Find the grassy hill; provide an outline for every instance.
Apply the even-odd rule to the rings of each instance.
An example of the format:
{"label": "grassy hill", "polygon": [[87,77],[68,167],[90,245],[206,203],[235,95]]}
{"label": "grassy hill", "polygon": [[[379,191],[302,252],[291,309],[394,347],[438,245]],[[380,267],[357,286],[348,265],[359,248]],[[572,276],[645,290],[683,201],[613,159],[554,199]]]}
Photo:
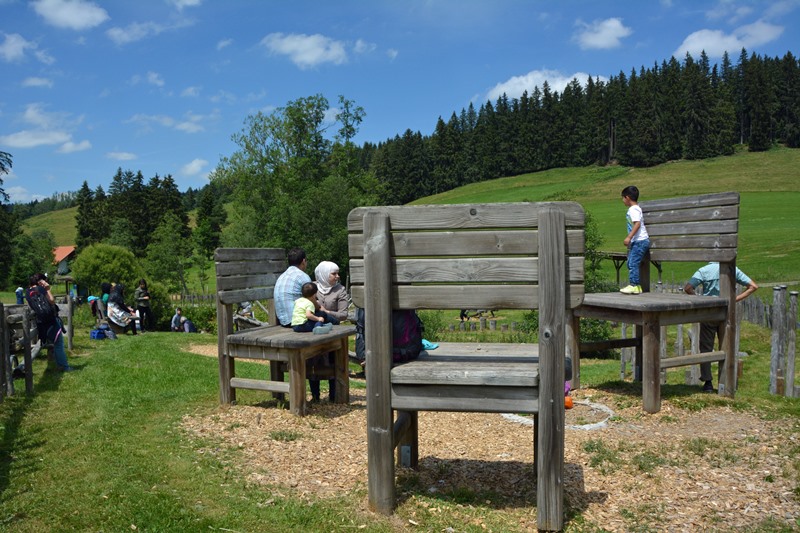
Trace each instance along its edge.
{"label": "grassy hill", "polygon": [[[641,200],[736,190],[741,194],[739,256],[738,265],[760,283],[775,282],[797,282],[800,278],[800,186],[796,176],[800,163],[800,150],[777,148],[765,153],[738,152],[733,156],[697,161],[680,161],[643,169],[615,166],[556,169],[473,184],[419,200],[414,203],[446,203],[572,200],[581,203],[597,222],[604,240],[603,250],[624,251],[622,241],[625,235],[624,209],[619,192],[627,185],[636,185],[641,191]],[[664,265],[664,281],[683,282],[699,265],[691,263],[672,263]],[[608,262],[606,269],[610,278],[614,275],[614,267]],[[622,276],[628,271],[623,267]]]}
{"label": "grassy hill", "polygon": [[[617,166],[556,169],[473,184],[419,200],[414,203],[445,203],[571,200],[580,202],[596,221],[605,240],[602,249],[610,251],[623,251],[624,225],[624,207],[620,199],[620,191],[629,184],[636,184],[642,192],[642,200],[725,191],[738,191],[741,196],[739,265],[760,283],[777,282],[797,282],[800,278],[800,184],[796,176],[800,163],[800,150],[777,148],[768,152],[752,153],[741,151],[732,156],[698,161],[679,161],[642,169]],[[75,244],[75,221],[76,207],[37,216],[25,221],[24,228],[28,233],[38,228],[46,228],[53,232],[59,245]],[[686,279],[697,268],[696,264],[673,263],[664,266],[664,280],[680,282]],[[607,273],[613,280],[614,268],[608,261]]]}

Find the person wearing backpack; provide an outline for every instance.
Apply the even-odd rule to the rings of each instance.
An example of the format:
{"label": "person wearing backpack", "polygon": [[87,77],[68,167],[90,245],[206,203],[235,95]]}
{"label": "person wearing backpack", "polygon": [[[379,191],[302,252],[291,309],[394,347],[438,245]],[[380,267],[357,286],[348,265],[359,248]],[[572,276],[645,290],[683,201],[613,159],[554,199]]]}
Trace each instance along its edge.
{"label": "person wearing backpack", "polygon": [[59,370],[65,372],[76,370],[69,365],[64,345],[62,324],[58,316],[58,310],[48,282],[44,274],[33,274],[29,280],[29,286],[25,296],[29,306],[35,314],[39,338],[42,343],[52,342],[54,357]]}

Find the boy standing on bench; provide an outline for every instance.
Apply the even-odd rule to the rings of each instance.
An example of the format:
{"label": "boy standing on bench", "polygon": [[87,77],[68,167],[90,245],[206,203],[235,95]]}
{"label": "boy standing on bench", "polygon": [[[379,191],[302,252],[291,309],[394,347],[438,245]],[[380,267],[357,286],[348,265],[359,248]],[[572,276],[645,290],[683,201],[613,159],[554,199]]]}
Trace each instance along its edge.
{"label": "boy standing on bench", "polygon": [[649,236],[644,223],[642,209],[638,204],[639,192],[637,186],[628,186],[621,192],[623,204],[628,208],[626,215],[628,233],[624,241],[624,245],[629,248],[627,261],[629,272],[629,285],[619,290],[624,294],[639,294],[643,292],[640,283],[640,264],[650,247]]}

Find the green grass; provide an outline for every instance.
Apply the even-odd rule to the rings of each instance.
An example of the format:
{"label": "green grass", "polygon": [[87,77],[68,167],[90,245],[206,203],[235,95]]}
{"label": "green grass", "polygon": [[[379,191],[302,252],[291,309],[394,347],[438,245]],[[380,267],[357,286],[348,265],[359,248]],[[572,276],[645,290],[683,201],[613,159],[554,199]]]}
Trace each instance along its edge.
{"label": "green grass", "polygon": [[55,241],[57,246],[75,245],[76,242],[77,230],[75,218],[77,214],[77,207],[54,211],[32,217],[23,221],[22,228],[25,233],[30,234],[37,229],[45,229],[50,231],[54,235]]}
{"label": "green grass", "polygon": [[[800,236],[796,230],[800,225],[800,211],[795,206],[800,205],[800,184],[796,179],[796,170],[800,164],[800,150],[776,148],[768,152],[754,153],[739,150],[735,155],[699,161],[678,161],[644,169],[621,167],[593,167],[557,169],[473,184],[419,200],[413,203],[450,203],[566,200],[578,201],[594,216],[604,240],[602,250],[623,251],[622,241],[625,235],[624,208],[620,199],[620,190],[633,183],[641,190],[643,200],[735,190],[741,194],[739,254],[738,265],[758,282],[800,282]],[[664,265],[663,281],[683,283],[699,266],[694,263],[670,263]],[[609,279],[615,279],[615,269],[609,260],[603,269]],[[653,269],[651,279],[657,280],[657,272]],[[628,271],[623,266],[622,277]]]}

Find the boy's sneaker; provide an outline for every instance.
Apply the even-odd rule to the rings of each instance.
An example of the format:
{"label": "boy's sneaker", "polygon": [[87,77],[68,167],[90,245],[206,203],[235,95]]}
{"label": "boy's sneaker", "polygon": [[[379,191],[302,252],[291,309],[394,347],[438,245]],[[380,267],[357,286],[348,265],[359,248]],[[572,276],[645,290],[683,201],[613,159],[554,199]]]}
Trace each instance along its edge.
{"label": "boy's sneaker", "polygon": [[619,290],[621,293],[626,294],[640,294],[642,293],[642,289],[640,285],[629,285]]}
{"label": "boy's sneaker", "polygon": [[712,393],[716,392],[713,386],[712,381],[708,380],[710,381],[705,381],[701,391],[704,393]]}

